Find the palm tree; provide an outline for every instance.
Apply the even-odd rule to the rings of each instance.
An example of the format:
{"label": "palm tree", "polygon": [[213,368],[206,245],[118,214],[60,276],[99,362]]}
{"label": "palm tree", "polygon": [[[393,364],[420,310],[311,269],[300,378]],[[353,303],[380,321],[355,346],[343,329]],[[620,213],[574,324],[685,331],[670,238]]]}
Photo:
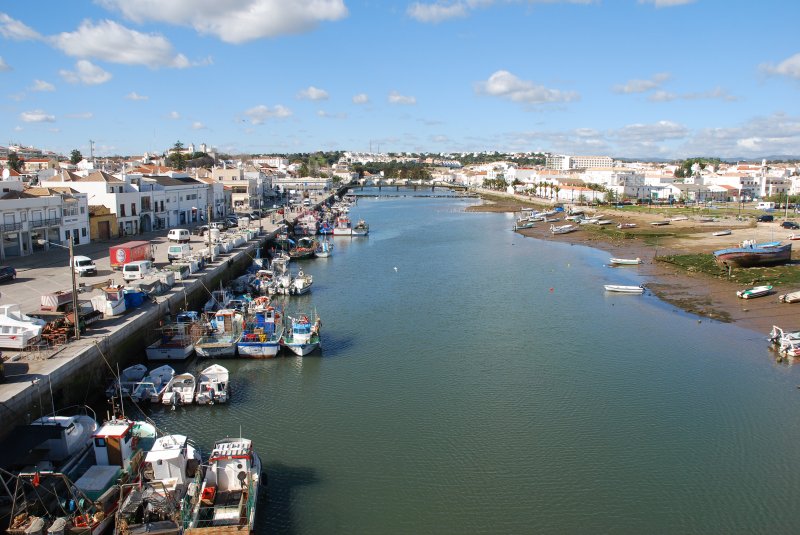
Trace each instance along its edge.
{"label": "palm tree", "polygon": [[561,190],[560,186],[556,185],[553,188],[555,192],[555,200],[558,201],[558,194],[560,191]]}

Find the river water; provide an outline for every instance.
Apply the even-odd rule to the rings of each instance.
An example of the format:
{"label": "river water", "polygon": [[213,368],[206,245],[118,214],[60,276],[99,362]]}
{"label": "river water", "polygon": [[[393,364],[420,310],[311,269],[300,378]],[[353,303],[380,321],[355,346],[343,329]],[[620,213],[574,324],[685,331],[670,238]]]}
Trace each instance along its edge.
{"label": "river water", "polygon": [[[259,533],[332,534],[563,533],[791,533],[800,525],[800,456],[793,451],[800,443],[798,369],[774,363],[763,335],[690,316],[648,295],[607,295],[601,287],[604,283],[639,284],[636,268],[606,268],[607,254],[589,248],[525,238],[512,232],[513,214],[465,213],[473,199],[394,196],[360,199],[350,215],[370,222],[369,238],[336,238],[333,257],[308,261],[302,267],[314,276],[313,293],[291,300],[291,307],[318,312],[322,320],[322,354],[260,361],[223,361],[232,373],[232,402],[225,406],[154,409],[151,416],[164,431],[186,433],[207,451],[217,438],[240,435],[252,438],[268,469],[269,496],[258,505]],[[199,370],[209,363],[188,362],[189,370]]]}

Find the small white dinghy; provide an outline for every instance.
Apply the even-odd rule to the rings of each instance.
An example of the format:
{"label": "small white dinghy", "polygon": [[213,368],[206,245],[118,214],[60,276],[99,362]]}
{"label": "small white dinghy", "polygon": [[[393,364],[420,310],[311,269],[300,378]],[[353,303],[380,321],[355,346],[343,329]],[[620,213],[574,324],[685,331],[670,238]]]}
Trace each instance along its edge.
{"label": "small white dinghy", "polygon": [[624,293],[635,294],[640,294],[644,292],[644,287],[640,285],[636,286],[632,285],[604,285],[604,289],[608,292]]}
{"label": "small white dinghy", "polygon": [[172,406],[192,404],[194,401],[196,381],[194,376],[190,373],[184,373],[175,375],[162,397],[162,403],[165,405],[174,405]]}
{"label": "small white dinghy", "polygon": [[781,302],[787,303],[791,303],[800,302],[800,291],[791,292],[784,294],[780,295],[778,299]]}
{"label": "small white dinghy", "polygon": [[634,259],[618,258],[613,258],[613,257],[609,259],[609,263],[613,265],[637,265],[642,263],[642,260],[638,257]]}
{"label": "small white dinghy", "polygon": [[715,232],[711,235],[716,236],[724,236],[729,235],[733,232],[729,229],[727,230],[723,230]]}
{"label": "small white dinghy", "polygon": [[772,292],[773,286],[769,285],[763,285],[761,286],[757,286],[737,291],[736,293],[738,297],[743,299],[747,299],[765,296]]}

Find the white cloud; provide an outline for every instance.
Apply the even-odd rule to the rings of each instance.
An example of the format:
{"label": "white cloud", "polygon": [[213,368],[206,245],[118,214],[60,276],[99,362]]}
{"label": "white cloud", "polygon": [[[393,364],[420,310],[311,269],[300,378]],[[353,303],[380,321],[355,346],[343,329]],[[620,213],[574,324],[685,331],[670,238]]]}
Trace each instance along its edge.
{"label": "white cloud", "polygon": [[761,64],[761,70],[769,74],[785,76],[796,79],[800,79],[800,53],[797,53],[776,65],[768,64]]}
{"label": "white cloud", "polygon": [[561,102],[569,102],[580,99],[576,92],[566,92],[555,89],[549,89],[541,85],[537,85],[531,81],[522,80],[506,70],[499,70],[492,74],[487,81],[477,83],[475,88],[477,93],[504,98],[517,102],[532,104],[537,104]]}
{"label": "white cloud", "polygon": [[255,125],[262,124],[269,118],[285,118],[291,116],[292,114],[291,110],[281,105],[277,105],[272,109],[264,105],[259,105],[245,111],[244,115],[248,117],[251,124]]}
{"label": "white cloud", "polygon": [[416,2],[408,6],[407,13],[408,16],[420,22],[427,23],[438,23],[452,18],[467,17],[469,7],[463,2],[447,3],[439,2],[428,4]]}
{"label": "white cloud", "polygon": [[192,123],[191,128],[194,130],[201,130],[206,129],[206,127],[202,122],[196,121]]}
{"label": "white cloud", "polygon": [[670,102],[675,100],[680,97],[676,94],[668,91],[662,90],[658,90],[651,94],[647,99],[653,102]]}
{"label": "white cloud", "polygon": [[37,40],[41,38],[40,34],[20,21],[14,19],[5,13],[0,13],[0,35],[8,39],[20,41],[25,40]]}
{"label": "white cloud", "polygon": [[106,82],[113,78],[111,74],[100,67],[93,64],[87,60],[79,60],[76,64],[76,71],[59,70],[59,73],[68,83],[80,83],[86,85],[98,85]]}
{"label": "white cloud", "polygon": [[776,113],[771,115],[755,117],[738,126],[719,128],[707,128],[699,130],[683,147],[685,154],[711,154],[723,157],[764,157],[780,155],[798,155],[800,144],[800,116],[790,116],[783,113]]}
{"label": "white cloud", "polygon": [[84,58],[94,58],[114,63],[130,65],[142,65],[152,68],[166,67],[181,68],[189,67],[190,63],[184,55],[175,53],[170,42],[162,36],[155,34],[145,34],[125,27],[113,21],[107,20],[94,24],[88,20],[84,20],[76,31],[61,33],[51,38],[52,44],[70,56]]}
{"label": "white cloud", "polygon": [[83,112],[81,113],[69,114],[65,114],[64,116],[65,118],[76,119],[82,119],[84,120],[93,118],[93,113],[91,112]]}
{"label": "white cloud", "polygon": [[180,119],[181,116],[180,115],[177,111],[171,111],[167,116],[169,119],[176,120]]}
{"label": "white cloud", "polygon": [[19,132],[24,130],[22,126],[17,125],[17,126],[14,127],[14,131]]}
{"label": "white cloud", "polygon": [[320,100],[327,100],[329,97],[328,93],[324,89],[320,89],[313,86],[309,86],[308,88],[303,90],[298,93],[297,98],[311,100],[315,101]]}
{"label": "white cloud", "polygon": [[330,113],[326,111],[322,110],[318,110],[317,113],[318,116],[323,118],[340,119],[347,119],[347,114],[343,112],[337,113]]}
{"label": "white cloud", "polygon": [[49,122],[55,122],[55,116],[48,114],[42,110],[34,110],[32,111],[22,112],[20,115],[20,119],[24,122],[32,123]]}
{"label": "white cloud", "polygon": [[199,33],[213,35],[225,42],[238,44],[258,39],[308,31],[316,27],[320,22],[341,20],[349,14],[343,0],[222,0],[218,1],[176,0],[140,0],[133,2],[126,0],[98,0],[105,7],[118,10],[127,18],[136,22],[155,21],[194,28]]}
{"label": "white cloud", "polygon": [[12,69],[0,55],[0,72],[4,72],[11,71]]}
{"label": "white cloud", "polygon": [[624,84],[615,86],[613,92],[626,94],[641,93],[660,88],[664,82],[670,79],[671,75],[668,73],[657,73],[650,80],[633,79]]}
{"label": "white cloud", "polygon": [[388,102],[392,104],[411,105],[416,105],[416,98],[413,96],[408,96],[402,95],[396,91],[392,91],[388,97]]}
{"label": "white cloud", "polygon": [[355,104],[365,104],[369,102],[369,98],[367,94],[363,93],[361,93],[352,97],[352,102]]}
{"label": "white cloud", "polygon": [[639,0],[639,4],[653,4],[657,8],[668,7],[672,7],[676,6],[689,4],[694,2],[697,0]]}
{"label": "white cloud", "polygon": [[651,94],[647,99],[653,102],[669,102],[680,99],[685,100],[710,100],[735,101],[739,98],[729,94],[724,88],[717,87],[711,90],[700,92],[694,92],[678,94],[662,90],[657,91]]}
{"label": "white cloud", "polygon": [[145,101],[149,99],[149,97],[144,95],[139,95],[139,94],[135,92],[131,92],[125,96],[125,98],[130,100],[137,101]]}
{"label": "white cloud", "polygon": [[39,80],[34,80],[34,85],[30,89],[31,91],[42,92],[50,92],[55,90],[55,86],[52,84],[45,81]]}
{"label": "white cloud", "polygon": [[684,138],[690,133],[685,126],[669,121],[664,120],[651,124],[631,124],[609,132],[609,137],[630,143],[651,143]]}

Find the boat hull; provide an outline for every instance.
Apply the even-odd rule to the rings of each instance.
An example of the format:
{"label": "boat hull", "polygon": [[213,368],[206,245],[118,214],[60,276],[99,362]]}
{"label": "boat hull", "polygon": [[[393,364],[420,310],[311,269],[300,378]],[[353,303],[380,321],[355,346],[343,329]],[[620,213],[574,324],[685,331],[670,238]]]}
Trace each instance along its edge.
{"label": "boat hull", "polygon": [[311,343],[302,344],[300,343],[288,343],[284,344],[287,348],[298,356],[306,356],[314,351],[319,348],[319,342],[313,342]]}
{"label": "boat hull", "polygon": [[199,357],[208,358],[231,358],[235,356],[237,347],[236,343],[231,343],[227,344],[200,344],[195,346],[195,349]]}
{"label": "boat hull", "polygon": [[275,357],[280,349],[280,344],[277,342],[240,342],[237,344],[239,356],[242,358],[249,358],[258,359],[271,358]]}
{"label": "boat hull", "polygon": [[153,361],[160,361],[173,360],[180,361],[188,359],[193,354],[195,349],[193,343],[187,346],[175,347],[167,347],[163,346],[159,344],[154,344],[146,348],[145,352],[148,360]]}
{"label": "boat hull", "polygon": [[644,292],[644,288],[641,286],[610,285],[605,285],[604,288],[607,292],[623,293],[636,294],[640,294]]}
{"label": "boat hull", "polygon": [[714,253],[717,264],[724,267],[731,265],[739,267],[751,267],[775,265],[788,262],[791,258],[791,243],[783,246],[771,247],[767,249],[753,248],[737,248],[718,251]]}

